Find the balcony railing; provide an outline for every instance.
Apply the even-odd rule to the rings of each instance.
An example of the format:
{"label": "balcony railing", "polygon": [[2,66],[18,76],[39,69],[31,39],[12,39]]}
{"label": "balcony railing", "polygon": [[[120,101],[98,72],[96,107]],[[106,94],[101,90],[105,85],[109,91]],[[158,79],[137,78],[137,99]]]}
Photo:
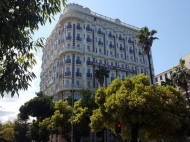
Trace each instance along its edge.
{"label": "balcony railing", "polygon": [[76,37],[77,42],[78,41],[82,41],[82,38],[78,36],[79,37]]}
{"label": "balcony railing", "polygon": [[81,73],[80,72],[76,72],[76,75],[77,77],[81,77]]}
{"label": "balcony railing", "polygon": [[85,75],[89,78],[93,77],[92,76],[92,73],[88,73]]}
{"label": "balcony railing", "polygon": [[103,42],[102,41],[98,41],[98,45],[103,45]]}
{"label": "balcony railing", "polygon": [[86,38],[87,43],[88,42],[92,42],[92,39],[88,38]]}
{"label": "balcony railing", "polygon": [[65,72],[65,76],[71,76],[71,72],[70,71],[66,71],[68,72]]}
{"label": "balcony railing", "polygon": [[92,32],[92,29],[90,27],[86,27],[86,29],[88,32]]}
{"label": "balcony railing", "polygon": [[72,37],[71,36],[67,36],[66,39],[67,40],[71,40]]}
{"label": "balcony railing", "polygon": [[66,64],[71,63],[71,59],[66,59],[65,62]]}
{"label": "balcony railing", "polygon": [[82,30],[82,27],[81,26],[77,26],[76,29],[78,30]]}
{"label": "balcony railing", "polygon": [[67,25],[67,29],[73,28],[72,27],[72,25]]}
{"label": "balcony railing", "polygon": [[81,64],[81,60],[76,60],[76,64]]}

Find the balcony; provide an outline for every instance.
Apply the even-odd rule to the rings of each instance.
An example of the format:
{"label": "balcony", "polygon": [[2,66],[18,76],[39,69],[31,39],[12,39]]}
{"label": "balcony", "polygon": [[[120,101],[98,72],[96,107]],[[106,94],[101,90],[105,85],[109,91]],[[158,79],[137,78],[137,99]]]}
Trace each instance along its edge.
{"label": "balcony", "polygon": [[92,42],[92,39],[88,38],[86,38],[87,43],[88,42]]}
{"label": "balcony", "polygon": [[129,51],[130,53],[134,53],[134,50],[130,49]]}
{"label": "balcony", "polygon": [[79,37],[76,37],[77,42],[78,41],[82,41],[82,38],[78,36]]}
{"label": "balcony", "polygon": [[88,73],[86,74],[87,78],[92,78],[92,73]]}
{"label": "balcony", "polygon": [[111,48],[114,48],[114,45],[113,44],[109,44],[110,49]]}
{"label": "balcony", "polygon": [[77,77],[81,77],[81,73],[80,72],[76,72],[76,75]]}
{"label": "balcony", "polygon": [[110,38],[113,38],[113,35],[112,34],[108,34],[109,39]]}
{"label": "balcony", "polygon": [[65,62],[66,64],[70,64],[71,63],[71,59],[66,59]]}
{"label": "balcony", "polygon": [[66,71],[68,72],[65,72],[65,77],[70,77],[71,76],[71,72],[70,71]]}
{"label": "balcony", "polygon": [[72,36],[68,36],[67,35],[66,40],[71,40],[72,38]]}
{"label": "balcony", "polygon": [[76,64],[79,65],[81,64],[81,60],[76,60]]}
{"label": "balcony", "polygon": [[92,29],[88,26],[87,28],[86,26],[86,31],[88,32],[92,32]]}
{"label": "balcony", "polygon": [[99,30],[97,32],[99,35],[103,35],[103,32],[100,30]]}
{"label": "balcony", "polygon": [[78,30],[82,30],[82,27],[80,26],[76,26],[77,31]]}
{"label": "balcony", "polygon": [[72,27],[72,25],[67,25],[67,29],[71,29]]}
{"label": "balcony", "polygon": [[102,45],[103,47],[103,42],[102,41],[98,41],[98,45]]}

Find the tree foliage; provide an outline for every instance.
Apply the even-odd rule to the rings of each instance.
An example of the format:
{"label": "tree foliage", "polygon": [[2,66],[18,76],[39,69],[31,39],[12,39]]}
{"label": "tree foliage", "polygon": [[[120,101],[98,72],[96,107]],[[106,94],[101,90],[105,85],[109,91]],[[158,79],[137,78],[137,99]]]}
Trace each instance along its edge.
{"label": "tree foliage", "polygon": [[120,136],[124,139],[132,140],[134,142],[138,142],[137,138],[140,138],[145,141],[152,140],[170,139],[173,140],[183,140],[188,129],[189,121],[189,110],[185,107],[185,103],[181,92],[170,86],[150,85],[148,77],[143,74],[141,74],[132,78],[127,78],[122,82],[118,77],[105,89],[100,87],[97,91],[95,97],[95,102],[98,104],[99,108],[93,111],[93,115],[90,117],[91,121],[90,126],[92,130],[96,132],[102,130],[103,128],[107,128],[115,132],[115,124],[119,121],[121,124],[121,132]]}
{"label": "tree foliage", "polygon": [[14,134],[15,136],[14,127],[14,123],[10,121],[5,122],[7,123],[1,125],[0,130],[0,137],[2,140],[3,141],[13,142],[14,140]]}
{"label": "tree foliage", "polygon": [[188,85],[190,82],[190,70],[185,67],[185,60],[180,59],[179,65],[175,67],[174,68],[175,71],[172,73],[171,77],[173,81],[173,85],[174,84],[179,87],[185,90],[186,97],[188,102],[189,107],[190,107],[190,103],[188,91]]}
{"label": "tree foliage", "polygon": [[109,77],[110,70],[108,70],[104,67],[97,67],[99,68],[95,70],[95,76],[100,84],[100,86],[104,87],[103,86],[104,80],[104,77],[107,78]]}
{"label": "tree foliage", "polygon": [[150,57],[150,51],[154,40],[159,38],[155,37],[152,36],[158,32],[155,30],[149,31],[148,27],[144,26],[146,27],[141,28],[141,29],[137,35],[136,36],[137,40],[138,38],[138,45],[139,43],[142,48],[143,54],[146,54],[148,58],[149,68],[151,81],[152,85],[154,83],[153,80],[152,72],[151,68]]}
{"label": "tree foliage", "polygon": [[34,73],[30,70],[36,65],[36,61],[33,50],[37,50],[43,46],[43,42],[41,38],[35,42],[33,41],[32,37],[35,31],[39,29],[39,25],[44,26],[47,21],[51,22],[54,15],[61,11],[61,5],[66,5],[65,0],[47,0],[43,1],[39,0],[1,0],[0,3],[0,63],[0,94],[3,98],[4,92],[10,92],[12,96],[20,90],[20,89],[27,90],[30,81],[36,77]]}
{"label": "tree foliage", "polygon": [[53,101],[53,97],[51,96],[44,95],[43,92],[39,92],[35,94],[38,96],[36,97],[35,97],[27,102],[23,105],[20,107],[19,112],[20,110],[19,116],[22,120],[26,120],[29,119],[29,116],[36,117],[38,121],[39,119],[40,121],[52,115],[54,111],[54,103],[51,101]]}

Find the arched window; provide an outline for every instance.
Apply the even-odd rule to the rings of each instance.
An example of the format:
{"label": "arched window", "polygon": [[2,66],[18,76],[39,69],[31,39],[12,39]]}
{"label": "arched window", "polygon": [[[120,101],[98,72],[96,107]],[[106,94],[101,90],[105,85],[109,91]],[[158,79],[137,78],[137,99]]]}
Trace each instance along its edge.
{"label": "arched window", "polygon": [[134,70],[133,66],[132,65],[131,69]]}
{"label": "arched window", "polygon": [[72,28],[71,22],[68,22],[67,26],[67,30],[69,28]]}

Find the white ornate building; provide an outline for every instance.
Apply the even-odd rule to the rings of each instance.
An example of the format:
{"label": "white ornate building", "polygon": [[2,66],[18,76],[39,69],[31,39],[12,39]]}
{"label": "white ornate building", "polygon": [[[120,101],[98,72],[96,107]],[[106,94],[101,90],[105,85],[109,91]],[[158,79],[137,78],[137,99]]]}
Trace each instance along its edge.
{"label": "white ornate building", "polygon": [[[40,86],[40,90],[44,92],[48,95],[53,95],[55,101],[62,99],[62,100],[73,94],[75,99],[79,99],[80,97],[79,90],[87,88],[94,92],[95,92],[98,86],[98,82],[94,74],[95,70],[100,66],[106,67],[110,71],[109,78],[105,79],[104,84],[105,87],[112,82],[113,78],[119,77],[123,80],[127,76],[133,76],[143,72],[147,75],[149,75],[149,70],[147,56],[142,54],[142,49],[138,46],[137,41],[134,37],[140,29],[122,22],[118,19],[112,19],[102,15],[93,12],[88,8],[83,8],[82,6],[75,4],[69,4],[64,10],[51,34],[47,39],[45,46],[43,50],[41,79]],[[154,69],[152,58],[151,59],[152,68],[153,78],[154,76]]]}

